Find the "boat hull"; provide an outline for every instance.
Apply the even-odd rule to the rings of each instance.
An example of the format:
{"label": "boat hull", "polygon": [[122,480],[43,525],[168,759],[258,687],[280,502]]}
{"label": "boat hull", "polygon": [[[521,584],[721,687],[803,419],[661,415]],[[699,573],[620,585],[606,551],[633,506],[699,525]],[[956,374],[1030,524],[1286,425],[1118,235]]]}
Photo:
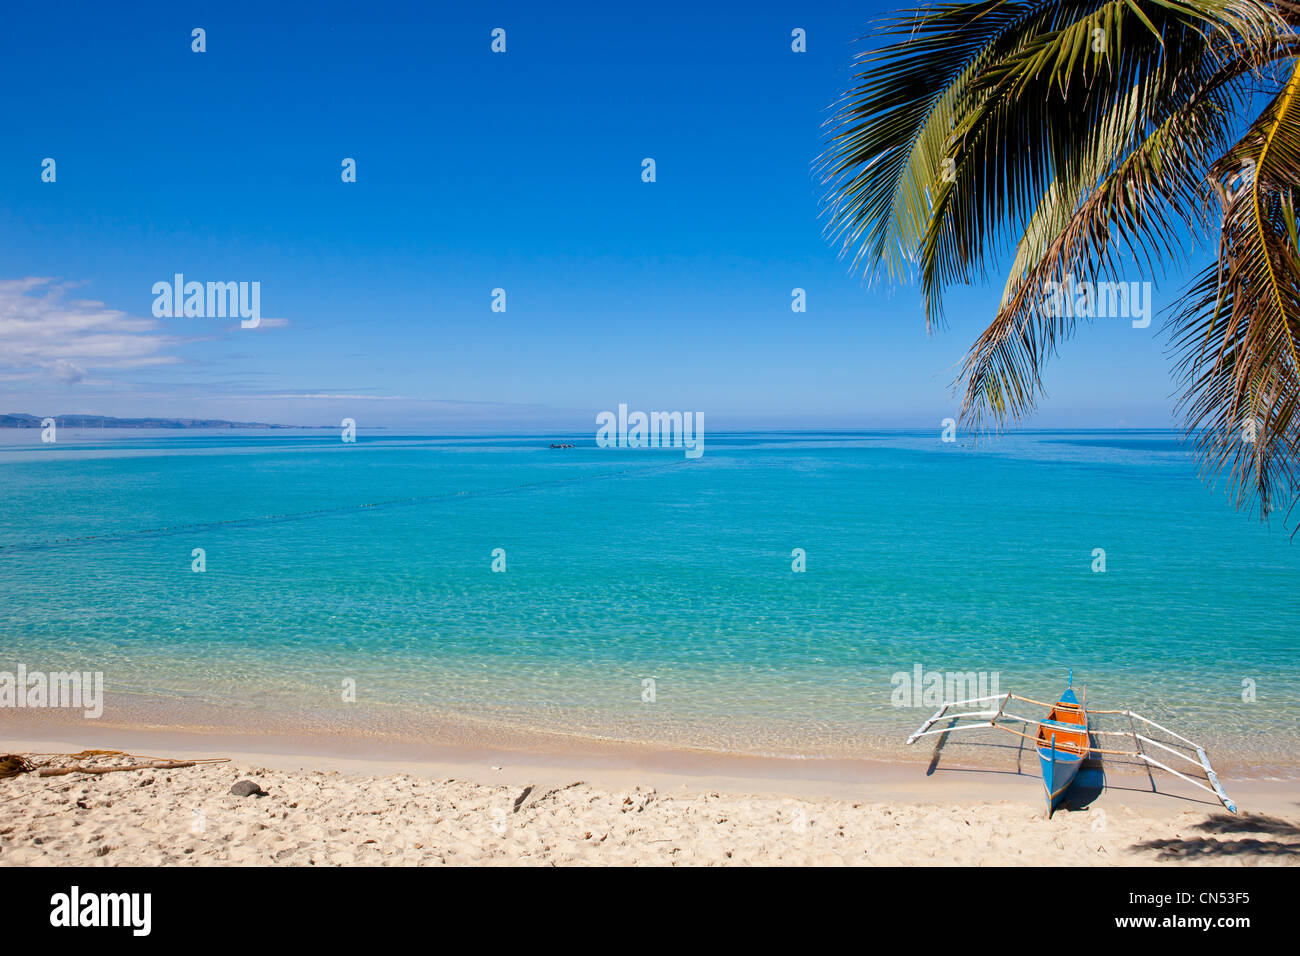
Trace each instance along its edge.
{"label": "boat hull", "polygon": [[1049,817],[1062,800],[1089,754],[1090,746],[1086,711],[1071,688],[1067,688],[1039,728],[1036,742]]}
{"label": "boat hull", "polygon": [[1050,813],[1055,809],[1076,777],[1084,759],[1077,755],[1039,747],[1040,768],[1046,792],[1047,808]]}

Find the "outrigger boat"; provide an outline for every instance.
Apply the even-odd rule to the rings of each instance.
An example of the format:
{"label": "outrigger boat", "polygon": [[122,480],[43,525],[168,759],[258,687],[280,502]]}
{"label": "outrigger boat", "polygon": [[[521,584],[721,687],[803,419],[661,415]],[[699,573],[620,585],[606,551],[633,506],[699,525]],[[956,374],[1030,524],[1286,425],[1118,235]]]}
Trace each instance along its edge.
{"label": "outrigger boat", "polygon": [[[1092,755],[1109,755],[1134,758],[1146,765],[1164,770],[1213,795],[1232,813],[1237,813],[1236,805],[1225,792],[1203,748],[1186,738],[1129,709],[1088,711],[1072,689],[1072,670],[1067,687],[1054,705],[1008,693],[999,695],[945,702],[906,742],[910,744],[923,737],[948,734],[959,731],[991,728],[1005,731],[1035,744],[1045,789],[1049,817],[1065,795],[1084,762]],[[1158,760],[1143,750],[1143,743],[1163,750],[1192,764],[1205,774],[1204,781],[1191,777]],[[1023,718],[1007,711],[1012,700],[1049,709],[1043,719]],[[1130,727],[1127,731],[1099,729],[1090,725],[1089,717],[1103,715],[1125,719]],[[1132,741],[1132,750],[1103,749],[1092,744],[1095,736],[1121,737]],[[1175,739],[1173,745],[1152,738],[1149,734],[1158,731]],[[950,713],[953,708],[984,704],[984,709]],[[1012,721],[1034,730],[1033,735],[1007,725]],[[947,728],[931,729],[944,718],[956,722]],[[1136,721],[1142,722],[1145,733],[1138,731]],[[1194,757],[1183,750],[1195,751]],[[976,718],[964,724],[960,720]]]}

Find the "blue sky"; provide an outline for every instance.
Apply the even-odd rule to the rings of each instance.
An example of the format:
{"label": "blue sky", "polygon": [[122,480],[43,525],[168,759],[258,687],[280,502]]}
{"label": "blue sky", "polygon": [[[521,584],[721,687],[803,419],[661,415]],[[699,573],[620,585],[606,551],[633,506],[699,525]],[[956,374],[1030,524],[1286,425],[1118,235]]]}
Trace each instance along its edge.
{"label": "blue sky", "polygon": [[[916,288],[865,287],[822,237],[812,163],[823,147],[828,106],[850,80],[855,42],[890,5],[863,2],[806,4],[490,5],[457,13],[436,4],[224,3],[41,6],[13,10],[0,37],[0,79],[10,92],[0,182],[0,411],[224,417],[305,424],[359,423],[450,432],[562,428],[590,431],[595,413],[618,405],[703,412],[711,428],[930,426],[956,410],[950,387],[955,365],[991,313],[1001,282],[949,295],[949,328],[928,338]],[[1143,331],[1120,319],[1097,320],[1050,367],[1038,426],[1170,425],[1173,388],[1158,317]],[[152,317],[152,285],[179,272],[196,281],[260,281],[263,327],[248,331],[229,319]],[[342,158],[357,159],[357,183],[340,181]],[[807,313],[790,311],[792,288],[807,289]],[[507,53],[490,52],[492,28],[506,29]],[[191,52],[192,28],[207,30],[207,53]],[[808,52],[790,51],[793,28],[807,30]],[[657,183],[641,182],[642,158],[656,159]],[[491,291],[506,289],[507,312],[491,312]],[[43,158],[56,159],[56,183],[41,182]],[[1158,307],[1176,292],[1178,275],[1157,289]]]}

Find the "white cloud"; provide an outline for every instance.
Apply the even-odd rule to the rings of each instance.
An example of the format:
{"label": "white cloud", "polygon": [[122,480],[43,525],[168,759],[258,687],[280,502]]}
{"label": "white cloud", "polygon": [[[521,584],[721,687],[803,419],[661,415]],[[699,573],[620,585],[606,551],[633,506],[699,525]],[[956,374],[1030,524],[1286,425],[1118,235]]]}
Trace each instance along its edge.
{"label": "white cloud", "polygon": [[[258,331],[264,331],[277,328],[286,328],[290,325],[290,321],[286,318],[276,318],[264,317],[259,319],[259,325],[252,327]],[[229,327],[227,331],[239,332],[244,331],[243,326],[237,324]]]}
{"label": "white cloud", "polygon": [[65,291],[73,286],[48,278],[32,277],[0,281],[0,368],[30,379],[47,375],[67,385],[86,380],[89,370],[138,368],[176,363],[179,359],[166,351],[180,342],[175,336],[157,333],[161,323],[152,318],[137,318],[93,300],[65,298]]}

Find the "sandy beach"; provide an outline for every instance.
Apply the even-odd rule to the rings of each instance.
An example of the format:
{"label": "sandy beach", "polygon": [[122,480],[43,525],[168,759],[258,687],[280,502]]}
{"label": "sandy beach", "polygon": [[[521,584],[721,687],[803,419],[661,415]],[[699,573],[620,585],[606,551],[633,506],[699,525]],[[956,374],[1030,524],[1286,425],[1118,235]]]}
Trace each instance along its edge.
{"label": "sandy beach", "polygon": [[[846,766],[805,761],[639,760],[467,752],[428,761],[225,750],[213,739],[202,750],[160,746],[165,736],[121,735],[131,752],[166,758],[227,755],[230,763],[175,769],[45,777],[30,772],[0,782],[0,865],[832,865],[1293,865],[1300,861],[1300,786],[1294,781],[1230,782],[1242,811],[1234,817],[1188,788],[1159,781],[1162,793],[1150,793],[1147,778],[1113,778],[1086,810],[1058,812],[1050,822],[1043,811],[1039,781],[1030,774],[954,768],[927,775],[925,763]],[[82,741],[0,740],[2,752],[76,752],[88,746]],[[230,787],[243,779],[255,782],[266,795],[235,796]]]}

